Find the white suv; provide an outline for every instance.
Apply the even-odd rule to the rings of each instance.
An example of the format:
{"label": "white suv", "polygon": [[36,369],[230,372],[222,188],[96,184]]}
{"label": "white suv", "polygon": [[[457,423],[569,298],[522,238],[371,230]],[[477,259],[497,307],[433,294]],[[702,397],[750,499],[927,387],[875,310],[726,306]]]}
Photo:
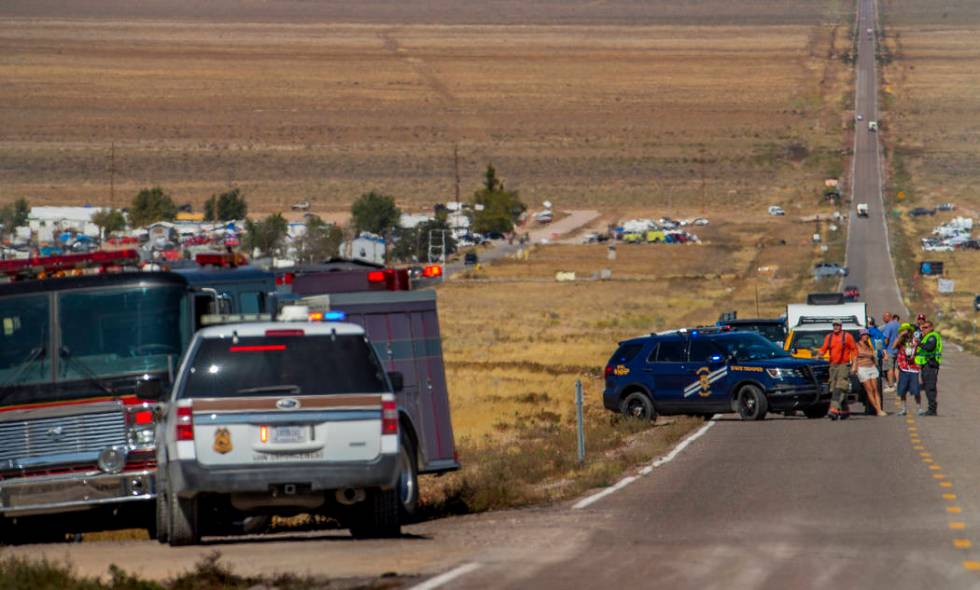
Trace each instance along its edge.
{"label": "white suv", "polygon": [[410,440],[399,438],[399,417],[395,394],[402,386],[400,373],[386,373],[360,325],[340,322],[318,323],[261,322],[207,327],[196,334],[181,365],[164,416],[158,428],[158,539],[176,546],[197,543],[202,534],[221,535],[250,531],[247,523],[273,515],[324,514],[335,517],[357,537],[383,537],[400,535],[400,513],[414,507],[417,496],[417,468]]}

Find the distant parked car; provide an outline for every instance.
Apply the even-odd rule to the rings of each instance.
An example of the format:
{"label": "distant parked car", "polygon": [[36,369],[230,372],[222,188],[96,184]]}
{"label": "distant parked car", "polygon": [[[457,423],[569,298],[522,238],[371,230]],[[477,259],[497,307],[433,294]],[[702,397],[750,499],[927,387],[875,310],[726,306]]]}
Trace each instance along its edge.
{"label": "distant parked car", "polygon": [[305,200],[300,202],[294,203],[291,207],[292,210],[297,211],[305,211],[310,209],[310,202]]}
{"label": "distant parked car", "polygon": [[869,205],[866,203],[858,203],[856,207],[857,215],[860,217],[868,217],[869,213]]}
{"label": "distant parked car", "polygon": [[843,290],[843,294],[846,301],[857,301],[861,296],[859,287],[855,285],[846,285]]}
{"label": "distant parked car", "polygon": [[944,203],[941,203],[937,208],[938,211],[953,211],[956,209],[956,205],[953,203],[948,202]]}
{"label": "distant parked car", "polygon": [[489,240],[502,240],[506,237],[500,232],[495,231],[491,231],[486,233],[485,237]]}
{"label": "distant parked car", "polygon": [[868,128],[869,132],[874,132],[878,130],[878,122],[876,121],[869,121],[868,124]]}
{"label": "distant parked car", "polygon": [[772,205],[768,209],[768,214],[772,216],[781,216],[785,215],[785,212],[780,206]]}
{"label": "distant parked car", "polygon": [[836,263],[827,263],[819,263],[814,266],[813,273],[816,279],[836,277],[839,276],[848,276],[848,269]]}
{"label": "distant parked car", "polygon": [[975,311],[980,311],[980,295],[976,295],[974,301],[974,305]]}
{"label": "distant parked car", "polygon": [[464,256],[464,266],[470,266],[478,264],[478,256],[476,252],[470,251],[472,252],[467,252]]}
{"label": "distant parked car", "polygon": [[908,215],[914,217],[930,215],[929,216],[935,215],[937,209],[930,209],[922,207],[918,207],[909,211]]}

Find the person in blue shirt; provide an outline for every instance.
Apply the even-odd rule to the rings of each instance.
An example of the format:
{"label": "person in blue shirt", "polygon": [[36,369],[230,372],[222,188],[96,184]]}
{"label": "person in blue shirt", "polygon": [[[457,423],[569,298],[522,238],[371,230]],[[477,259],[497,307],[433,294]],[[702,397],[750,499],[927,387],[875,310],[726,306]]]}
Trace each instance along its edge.
{"label": "person in blue shirt", "polygon": [[884,361],[884,373],[886,384],[884,391],[895,391],[898,376],[897,371],[896,361],[898,354],[897,344],[898,340],[900,323],[900,317],[897,313],[885,312],[883,315],[883,325],[881,332],[884,339],[885,349],[887,356]]}

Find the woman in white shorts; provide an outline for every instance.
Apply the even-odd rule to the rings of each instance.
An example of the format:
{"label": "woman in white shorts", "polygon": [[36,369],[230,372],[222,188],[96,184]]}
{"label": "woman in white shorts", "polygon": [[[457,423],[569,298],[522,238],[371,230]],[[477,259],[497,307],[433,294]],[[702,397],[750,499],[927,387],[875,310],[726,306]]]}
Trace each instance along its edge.
{"label": "woman in white shorts", "polygon": [[877,366],[877,355],[867,330],[863,329],[860,332],[857,350],[852,366],[852,372],[856,372],[859,380],[864,388],[869,402],[879,417],[888,415],[882,408],[880,401],[878,381],[879,373]]}

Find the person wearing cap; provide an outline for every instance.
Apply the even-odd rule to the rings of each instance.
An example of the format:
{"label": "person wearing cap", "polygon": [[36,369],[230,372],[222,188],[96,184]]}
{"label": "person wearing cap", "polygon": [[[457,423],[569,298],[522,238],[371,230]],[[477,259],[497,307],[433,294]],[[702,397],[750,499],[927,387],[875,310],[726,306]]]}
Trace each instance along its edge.
{"label": "person wearing cap", "polygon": [[852,372],[856,374],[865,391],[868,402],[879,417],[888,415],[882,408],[878,390],[878,382],[879,372],[877,366],[877,352],[867,329],[861,329],[856,347],[856,353],[852,365]]}
{"label": "person wearing cap", "polygon": [[925,320],[919,325],[922,335],[915,353],[915,363],[921,367],[921,380],[928,402],[928,410],[924,412],[920,410],[919,415],[936,416],[938,408],[937,398],[938,394],[937,387],[939,370],[943,359],[942,352],[943,348],[941,335],[936,331],[931,321]]}
{"label": "person wearing cap", "polygon": [[896,391],[901,405],[898,415],[903,416],[907,414],[907,396],[912,394],[921,414],[920,377],[920,369],[915,360],[915,353],[919,344],[914,327],[908,323],[903,323],[900,327],[898,338],[895,344],[897,349],[896,362],[899,373]]}
{"label": "person wearing cap", "polygon": [[849,417],[849,410],[847,400],[847,391],[850,387],[850,370],[856,356],[856,345],[852,336],[843,330],[840,321],[833,321],[833,331],[827,335],[819,352],[821,356],[826,355],[830,363],[829,386],[832,393],[831,408],[827,416],[832,420],[845,419]]}

